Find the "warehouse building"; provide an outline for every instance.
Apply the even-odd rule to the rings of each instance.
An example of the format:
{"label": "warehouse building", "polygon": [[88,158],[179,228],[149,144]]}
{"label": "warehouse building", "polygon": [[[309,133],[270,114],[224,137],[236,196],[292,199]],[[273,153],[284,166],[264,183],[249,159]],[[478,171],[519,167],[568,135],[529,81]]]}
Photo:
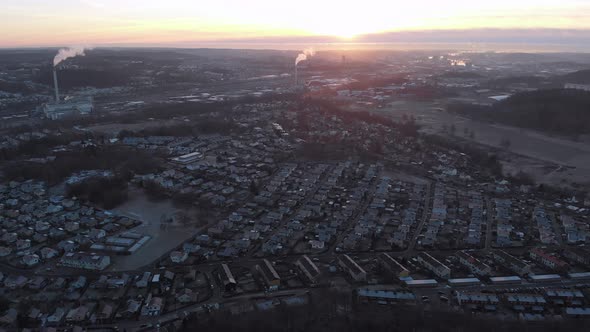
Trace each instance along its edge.
{"label": "warehouse building", "polygon": [[98,255],[93,253],[78,252],[78,253],[69,252],[64,255],[60,260],[60,265],[62,266],[81,269],[100,271],[103,270],[110,265],[111,261],[109,256]]}
{"label": "warehouse building", "polygon": [[220,278],[222,282],[225,291],[228,292],[233,292],[235,291],[237,287],[237,283],[228,265],[224,263],[222,264],[221,265],[221,269]]}
{"label": "warehouse building", "polygon": [[261,264],[257,264],[255,268],[262,277],[268,290],[276,290],[279,288],[281,281],[280,277],[270,261],[263,259]]}
{"label": "warehouse building", "polygon": [[521,276],[528,275],[531,271],[531,266],[511,255],[502,250],[497,250],[492,253],[494,260],[501,264],[507,268]]}
{"label": "warehouse building", "polygon": [[544,266],[557,271],[566,271],[568,268],[568,264],[555,256],[539,248],[533,248],[530,252],[531,258],[539,262],[544,265]]}
{"label": "warehouse building", "polygon": [[379,261],[383,269],[391,274],[397,278],[407,278],[409,275],[409,270],[404,267],[403,265],[386,253],[379,254]]}
{"label": "warehouse building", "polygon": [[448,282],[449,285],[455,287],[463,287],[479,285],[481,284],[481,281],[477,278],[459,278],[455,279],[449,279]]}
{"label": "warehouse building", "polygon": [[358,281],[366,281],[367,277],[367,272],[362,268],[351,258],[347,255],[341,255],[339,258],[339,264],[345,271],[349,273],[353,280]]}
{"label": "warehouse building", "polygon": [[563,256],[572,262],[575,263],[588,266],[590,265],[590,250],[584,247],[569,247],[571,248],[566,248],[563,253]]}
{"label": "warehouse building", "polygon": [[316,282],[320,275],[320,271],[316,264],[306,255],[303,255],[298,261],[297,259],[296,265],[302,272],[312,283]]}
{"label": "warehouse building", "polygon": [[495,285],[504,284],[518,284],[522,283],[522,279],[518,276],[507,276],[503,277],[491,277],[490,279],[491,283]]}
{"label": "warehouse building", "polygon": [[407,279],[409,280],[404,280],[404,282],[408,288],[433,288],[438,286],[438,282],[434,279],[427,279],[419,280]]}
{"label": "warehouse building", "polygon": [[425,252],[418,253],[417,259],[420,264],[428,270],[435,274],[438,277],[442,279],[449,279],[451,276],[451,272],[450,268],[433,257],[429,254]]}
{"label": "warehouse building", "polygon": [[461,264],[467,267],[470,271],[472,273],[479,276],[489,276],[492,271],[491,267],[481,261],[473,256],[467,251],[460,251],[455,254]]}
{"label": "warehouse building", "polygon": [[367,303],[390,304],[412,304],[416,302],[416,296],[412,293],[407,291],[387,290],[380,290],[362,289],[358,289],[357,292],[357,296],[360,303]]}

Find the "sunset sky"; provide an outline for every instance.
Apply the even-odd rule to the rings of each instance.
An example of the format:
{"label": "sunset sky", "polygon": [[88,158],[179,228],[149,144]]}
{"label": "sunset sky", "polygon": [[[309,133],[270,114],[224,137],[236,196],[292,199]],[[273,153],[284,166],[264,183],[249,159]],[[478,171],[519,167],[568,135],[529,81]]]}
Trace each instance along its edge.
{"label": "sunset sky", "polygon": [[460,0],[449,1],[431,0],[374,0],[352,1],[310,0],[289,1],[275,0],[54,0],[2,0],[0,7],[0,27],[3,31],[0,40],[0,47],[90,45],[172,45],[194,42],[236,41],[256,39],[329,36],[341,41],[354,41],[367,34],[432,30],[459,30],[489,28],[538,30],[543,29],[575,30],[580,34],[590,30],[590,0],[496,0],[492,1]]}

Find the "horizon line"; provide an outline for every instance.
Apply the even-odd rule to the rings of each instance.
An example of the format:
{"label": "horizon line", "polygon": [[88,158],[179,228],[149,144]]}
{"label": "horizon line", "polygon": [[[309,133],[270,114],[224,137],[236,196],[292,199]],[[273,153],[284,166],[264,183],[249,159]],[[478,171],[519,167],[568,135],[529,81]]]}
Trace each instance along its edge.
{"label": "horizon line", "polygon": [[[86,45],[96,48],[155,48],[196,49],[200,48],[231,49],[240,49],[240,46],[255,45],[267,45],[271,49],[278,49],[273,46],[289,44],[294,45],[328,45],[342,46],[403,45],[413,46],[420,45],[437,45],[436,50],[447,44],[451,50],[458,45],[484,46],[488,44],[497,45],[528,45],[536,47],[570,48],[577,45],[578,50],[572,50],[568,52],[583,53],[590,52],[590,29],[529,28],[473,28],[471,29],[434,29],[389,31],[359,35],[351,38],[344,38],[328,35],[266,36],[243,38],[226,38],[215,40],[182,39],[170,41],[152,41],[86,42],[82,41],[78,42],[57,41],[53,44],[12,45],[0,46],[1,50],[20,49],[47,49]],[[210,45],[219,45],[214,47]]]}

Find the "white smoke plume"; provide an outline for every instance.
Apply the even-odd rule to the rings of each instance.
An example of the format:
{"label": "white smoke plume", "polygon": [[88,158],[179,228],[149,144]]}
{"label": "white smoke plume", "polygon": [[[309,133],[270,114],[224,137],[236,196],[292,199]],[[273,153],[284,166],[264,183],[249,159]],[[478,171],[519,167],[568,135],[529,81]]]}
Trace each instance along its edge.
{"label": "white smoke plume", "polygon": [[295,66],[296,66],[302,61],[304,61],[311,57],[315,55],[315,51],[311,48],[307,48],[309,49],[305,49],[303,52],[298,55],[295,61]]}
{"label": "white smoke plume", "polygon": [[73,47],[63,48],[58,51],[58,53],[54,58],[53,65],[56,66],[60,63],[66,60],[66,59],[78,56],[85,56],[85,51],[87,50],[91,50],[92,48],[81,46],[76,46],[78,47]]}

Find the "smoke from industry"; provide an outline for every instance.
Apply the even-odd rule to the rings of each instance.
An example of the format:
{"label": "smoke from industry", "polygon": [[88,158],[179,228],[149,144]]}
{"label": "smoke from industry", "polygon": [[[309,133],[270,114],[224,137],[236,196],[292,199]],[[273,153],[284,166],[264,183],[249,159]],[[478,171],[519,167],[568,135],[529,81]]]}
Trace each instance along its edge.
{"label": "smoke from industry", "polygon": [[297,66],[301,61],[305,61],[306,60],[310,57],[315,55],[315,51],[311,48],[307,49],[306,48],[303,52],[298,55],[295,61],[295,65]]}
{"label": "smoke from industry", "polygon": [[86,50],[90,50],[92,49],[87,47],[81,46],[76,46],[78,47],[73,47],[63,48],[59,50],[57,54],[54,58],[53,63],[54,67],[56,66],[60,63],[66,60],[66,59],[78,56],[85,56],[85,52]]}

